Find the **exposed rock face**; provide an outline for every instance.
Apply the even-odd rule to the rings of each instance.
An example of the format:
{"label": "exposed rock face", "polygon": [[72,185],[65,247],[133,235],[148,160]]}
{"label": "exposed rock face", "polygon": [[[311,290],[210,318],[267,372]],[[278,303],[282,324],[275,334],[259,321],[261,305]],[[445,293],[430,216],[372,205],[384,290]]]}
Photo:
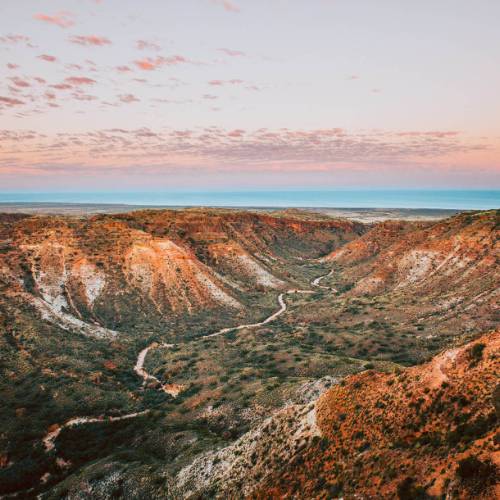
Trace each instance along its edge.
{"label": "exposed rock face", "polygon": [[357,236],[365,229],[362,225],[345,221],[314,221],[241,212],[198,210],[175,211],[163,210],[114,215],[96,216],[87,218],[23,216],[1,215],[0,230],[2,249],[0,256],[0,276],[8,283],[11,293],[21,294],[40,311],[44,318],[68,330],[72,329],[88,335],[114,336],[124,322],[132,326],[139,317],[155,326],[172,317],[214,309],[241,311],[245,309],[245,294],[259,287],[263,290],[284,288],[288,280],[284,258],[306,254],[317,255]]}
{"label": "exposed rock face", "polygon": [[471,215],[464,214],[435,223],[385,222],[377,225],[363,236],[334,251],[322,260],[336,262],[351,268],[351,276],[360,282],[357,285],[359,292],[387,290],[391,288],[402,289],[409,287],[430,288],[439,293],[453,284],[459,287],[467,285],[477,277],[490,273],[493,280],[498,278],[498,262],[500,254],[498,215],[492,211]]}
{"label": "exposed rock face", "polygon": [[[498,386],[500,335],[498,331],[486,335],[462,347],[445,351],[428,363],[393,374],[377,373],[371,370],[349,377],[343,384],[335,385],[314,404],[301,410],[286,409],[265,422],[263,426],[243,437],[232,446],[209,456],[201,457],[179,475],[180,485],[188,485],[187,477],[195,481],[202,492],[215,485],[218,497],[223,498],[237,494],[238,488],[247,496],[254,498],[331,498],[336,496],[370,498],[394,498],[406,487],[415,495],[420,491],[437,497],[458,498],[495,498],[499,493],[497,481],[500,458],[496,449]],[[479,484],[464,476],[459,463],[472,456],[492,472]],[[301,438],[293,444],[289,439],[300,434]],[[297,433],[308,427],[308,436]],[[274,429],[264,434],[263,429]]]}
{"label": "exposed rock face", "polygon": [[436,223],[386,222],[375,226],[361,237],[334,251],[324,259],[342,267],[342,275],[354,285],[350,295],[393,293],[406,298],[406,302],[418,304],[420,317],[427,317],[438,314],[443,322],[448,317],[462,315],[467,327],[466,317],[475,318],[474,325],[482,318],[481,330],[494,326],[486,319],[493,318],[498,310],[500,271],[499,215],[494,211],[473,214],[464,214]]}
{"label": "exposed rock face", "polygon": [[335,250],[323,258],[322,260],[326,262],[337,262],[341,264],[356,264],[367,260],[376,256],[385,249],[401,240],[407,233],[425,226],[424,224],[396,221],[387,221],[375,225],[371,230],[361,237],[350,243],[340,248]]}
{"label": "exposed rock face", "polygon": [[257,484],[272,470],[286,465],[292,455],[310,444],[322,435],[316,423],[316,409],[314,403],[306,405],[291,405],[266,420],[253,430],[243,436],[232,445],[224,449],[201,456],[188,466],[180,471],[176,479],[176,487],[181,498],[195,498],[215,492],[219,498],[233,498],[250,495]]}

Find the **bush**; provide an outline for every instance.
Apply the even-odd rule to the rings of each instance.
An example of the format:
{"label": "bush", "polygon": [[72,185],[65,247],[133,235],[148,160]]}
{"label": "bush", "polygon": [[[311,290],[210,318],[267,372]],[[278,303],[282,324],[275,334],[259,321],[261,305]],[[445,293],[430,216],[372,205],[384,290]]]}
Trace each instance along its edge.
{"label": "bush", "polygon": [[459,461],[456,473],[457,476],[465,487],[476,493],[486,490],[491,485],[496,484],[498,477],[498,471],[496,465],[490,460],[482,461],[474,456],[470,456]]}
{"label": "bush", "polygon": [[483,352],[485,348],[486,347],[484,343],[477,343],[472,346],[469,350],[469,358],[471,362],[470,366],[474,366],[476,365],[482,360],[483,356]]}
{"label": "bush", "polygon": [[487,415],[481,415],[469,422],[465,422],[457,426],[455,430],[451,431],[447,434],[446,439],[449,445],[454,446],[461,442],[470,442],[480,438],[492,429],[493,429],[496,424],[496,414],[493,412]]}
{"label": "bush", "polygon": [[415,478],[407,477],[397,485],[397,495],[400,500],[423,500],[429,498],[424,488],[420,486],[415,484]]}
{"label": "bush", "polygon": [[492,398],[493,406],[494,406],[497,417],[498,418],[500,418],[500,383],[498,384],[497,384],[492,394]]}

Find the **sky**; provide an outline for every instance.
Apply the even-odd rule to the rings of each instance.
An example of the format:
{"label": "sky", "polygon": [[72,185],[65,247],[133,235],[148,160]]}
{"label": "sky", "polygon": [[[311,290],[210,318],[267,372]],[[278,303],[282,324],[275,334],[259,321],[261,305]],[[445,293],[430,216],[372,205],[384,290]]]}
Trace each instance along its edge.
{"label": "sky", "polygon": [[500,2],[496,0],[407,0],[1,0],[0,13],[0,191],[51,191],[306,188],[500,188]]}

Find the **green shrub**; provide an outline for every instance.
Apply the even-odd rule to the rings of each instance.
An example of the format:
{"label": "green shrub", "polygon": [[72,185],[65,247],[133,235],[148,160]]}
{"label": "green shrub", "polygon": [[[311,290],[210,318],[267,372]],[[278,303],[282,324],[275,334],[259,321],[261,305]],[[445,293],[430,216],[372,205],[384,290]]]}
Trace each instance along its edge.
{"label": "green shrub", "polygon": [[478,343],[476,344],[475,344],[470,348],[468,352],[469,358],[471,363],[470,364],[471,367],[476,365],[482,360],[483,356],[483,352],[485,348],[486,347],[484,343]]}
{"label": "green shrub", "polygon": [[474,456],[470,456],[459,461],[456,473],[457,476],[461,482],[466,488],[475,493],[479,493],[484,491],[491,485],[496,484],[499,476],[497,466],[490,460],[482,461]]}
{"label": "green shrub", "polygon": [[421,500],[428,499],[429,497],[422,486],[416,485],[415,478],[407,477],[397,485],[397,495],[400,500]]}

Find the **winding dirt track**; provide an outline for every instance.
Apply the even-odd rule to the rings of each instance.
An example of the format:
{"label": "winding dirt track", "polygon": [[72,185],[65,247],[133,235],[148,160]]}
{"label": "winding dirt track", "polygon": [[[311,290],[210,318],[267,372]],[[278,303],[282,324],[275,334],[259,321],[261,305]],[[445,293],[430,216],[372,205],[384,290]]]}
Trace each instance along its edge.
{"label": "winding dirt track", "polygon": [[[136,412],[116,417],[110,416],[88,417],[75,417],[60,425],[54,424],[50,429],[45,436],[42,441],[47,452],[55,449],[55,441],[63,429],[89,423],[112,422],[134,418],[148,413],[149,409],[140,412]],[[285,295],[292,294],[310,294],[315,293],[314,290],[290,289],[279,294],[278,299],[279,309],[275,312],[260,322],[249,324],[238,325],[233,327],[227,327],[213,333],[202,336],[193,341],[200,341],[219,336],[230,332],[245,329],[260,327],[273,321],[287,311],[287,305],[285,301]],[[134,369],[135,373],[143,379],[143,385],[150,381],[159,384],[159,388],[175,397],[181,391],[180,386],[176,386],[172,384],[164,384],[156,377],[148,373],[144,368],[146,357],[149,351],[153,349],[164,348],[172,348],[175,344],[159,344],[155,342],[149,346],[140,351]],[[333,270],[326,274],[318,277],[311,281],[311,286],[327,290],[336,291],[335,289],[326,286],[320,285],[320,281],[325,278],[331,276]]]}
{"label": "winding dirt track", "polygon": [[148,413],[151,410],[144,410],[144,411],[127,414],[122,416],[82,417],[76,417],[69,420],[61,426],[57,426],[46,434],[43,440],[43,442],[46,452],[55,448],[55,441],[63,429],[83,424],[90,423],[113,422],[134,418]]}

